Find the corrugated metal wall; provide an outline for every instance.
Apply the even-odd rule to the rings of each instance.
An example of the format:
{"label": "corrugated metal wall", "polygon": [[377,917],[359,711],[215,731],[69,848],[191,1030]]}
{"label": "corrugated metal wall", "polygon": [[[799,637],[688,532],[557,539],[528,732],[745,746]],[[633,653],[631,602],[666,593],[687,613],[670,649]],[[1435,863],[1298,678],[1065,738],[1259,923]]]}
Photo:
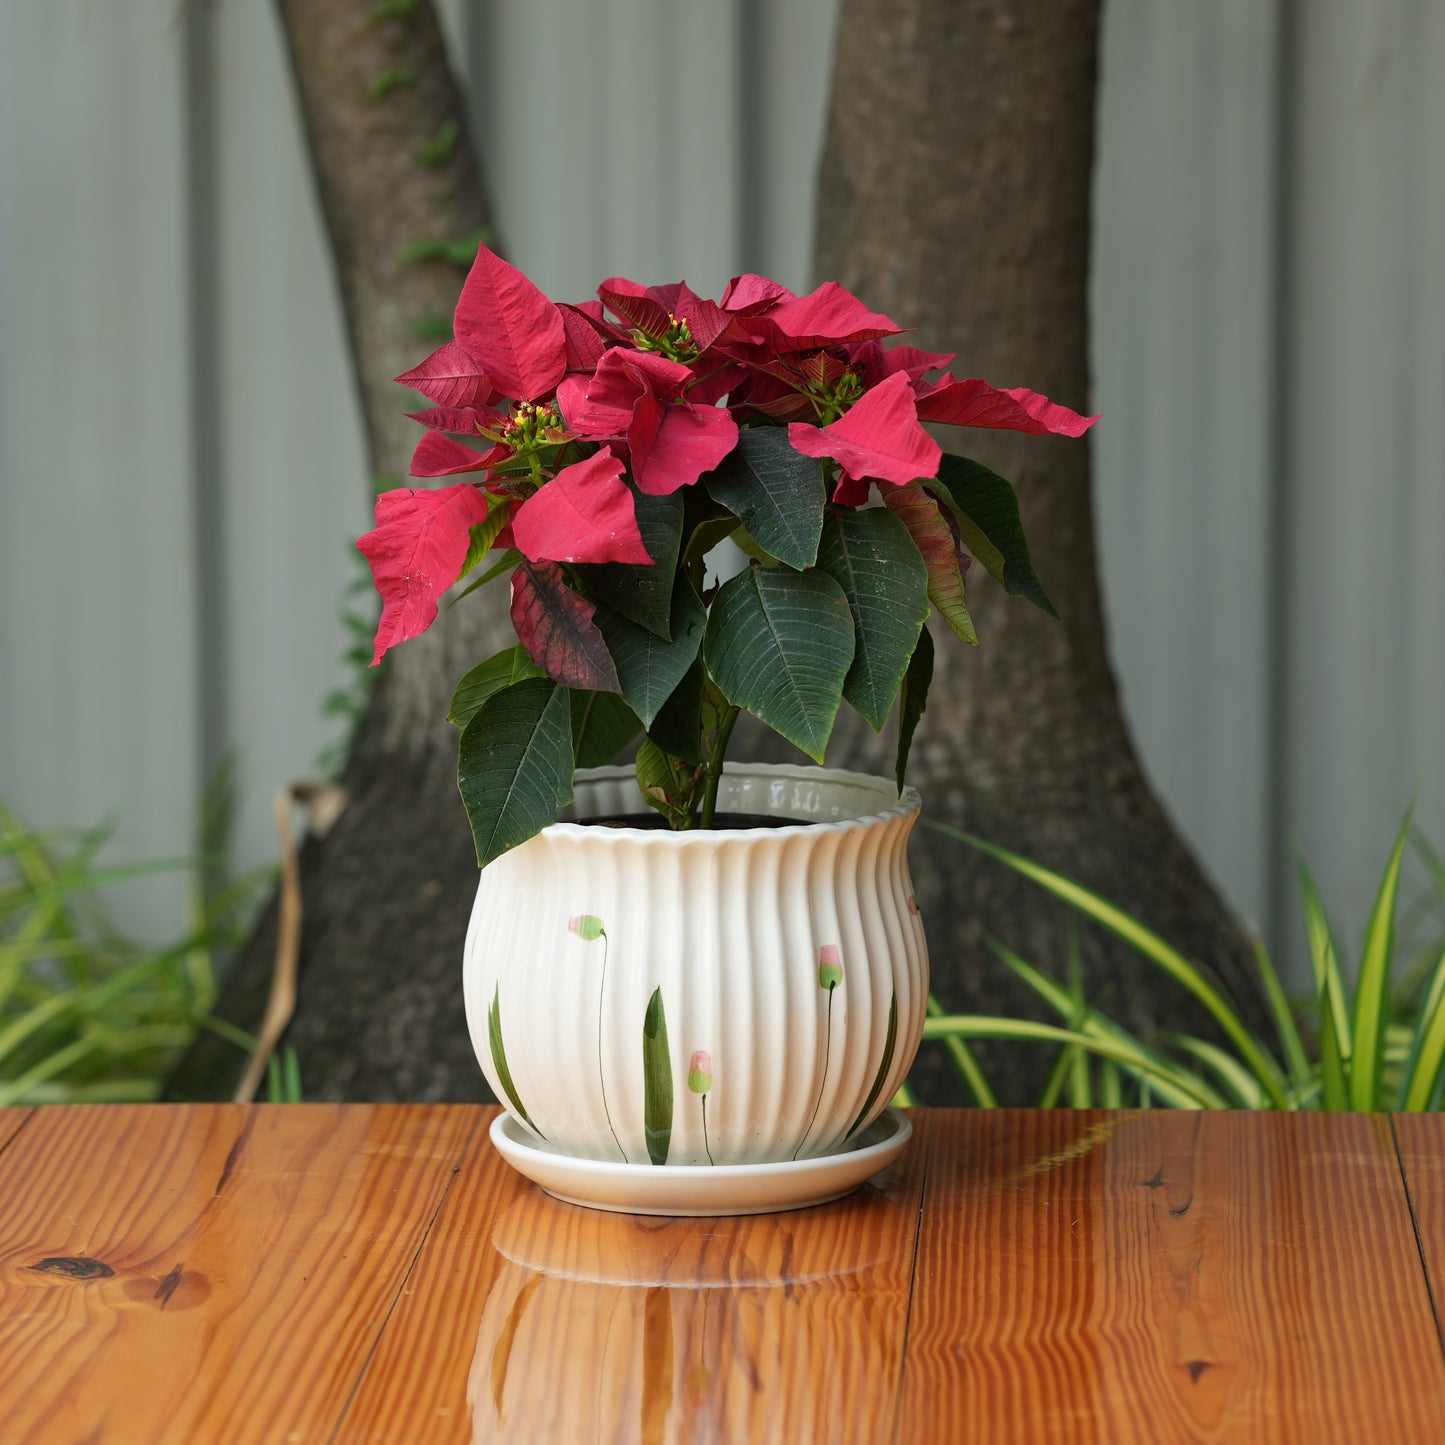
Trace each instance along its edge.
{"label": "corrugated metal wall", "polygon": [[[1105,27],[1095,285],[1099,500],[1106,593],[1125,701],[1146,761],[1180,822],[1243,912],[1275,934],[1292,908],[1288,850],[1298,832],[1350,933],[1362,917],[1395,820],[1417,786],[1427,829],[1445,836],[1445,658],[1434,631],[1445,606],[1439,547],[1445,539],[1445,171],[1445,9],[1431,0],[1111,1]],[[237,749],[245,789],[238,858],[267,858],[273,788],[307,769],[335,729],[320,717],[320,699],[344,678],[339,608],[355,569],[347,544],[366,524],[367,485],[337,303],[270,1],[12,0],[0,8],[0,792],[46,823],[119,817],[131,856],[184,851],[200,782],[228,746]],[[604,274],[687,279],[707,291],[746,267],[806,285],[813,181],[835,17],[835,0],[455,0],[444,8],[459,64],[469,73],[508,251],[550,292],[580,297]],[[134,917],[175,905],[179,893],[161,886],[132,906]],[[541,93],[527,56],[548,60]]]}

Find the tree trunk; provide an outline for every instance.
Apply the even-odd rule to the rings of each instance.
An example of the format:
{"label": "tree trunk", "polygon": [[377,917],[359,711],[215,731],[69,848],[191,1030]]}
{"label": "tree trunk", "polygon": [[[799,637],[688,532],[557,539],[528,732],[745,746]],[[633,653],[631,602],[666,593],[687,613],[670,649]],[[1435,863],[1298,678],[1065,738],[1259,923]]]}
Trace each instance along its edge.
{"label": "tree trunk", "polygon": [[[326,1099],[490,1099],[470,1045],[463,1012],[460,959],[477,874],[473,846],[455,785],[456,733],[444,720],[453,685],[466,669],[511,638],[499,599],[479,596],[388,657],[344,772],[349,803],[329,834],[307,841],[301,857],[303,916],[298,1010],[284,1041],[297,1049],[306,1097]],[[414,242],[463,239],[489,224],[483,184],[469,144],[465,111],[431,2],[378,7],[349,0],[278,0],[344,306],[373,475],[391,485],[405,476],[420,429],[405,416],[415,397],[391,379],[415,364],[425,347],[416,326],[425,317],[451,314],[464,273],[446,260],[405,260]],[[279,912],[273,901],[230,975],[218,1012],[252,1030],[264,1011]],[[244,1063],[234,1046],[204,1035],[170,1086],[175,1097],[228,1095]]]}
{"label": "tree trunk", "polygon": [[[1088,400],[1087,293],[1098,24],[1098,0],[844,0],[817,215],[815,274],[836,279],[918,335],[908,338],[927,349],[959,351],[955,373],[1029,387],[1082,411]],[[928,709],[913,748],[910,778],[924,794],[926,815],[952,822],[1069,874],[1123,905],[1222,978],[1254,1021],[1264,1019],[1246,940],[1151,792],[1129,740],[1108,658],[1096,566],[1088,447],[1080,442],[949,428],[943,444],[980,460],[1016,483],[1037,569],[1063,620],[1055,621],[971,571],[969,603],[983,645],[976,653],[942,636]],[[924,831],[912,854],[934,962],[935,991],[952,1011],[1018,1011],[1025,1001],[984,945],[990,933],[1030,960],[1058,973],[1067,958],[1073,917],[1005,868]],[[1162,1025],[1204,1032],[1199,1009],[1128,951],[1094,929],[1079,934],[1089,996],[1141,1033]],[[848,727],[830,749],[829,763],[886,771],[886,749],[865,727]],[[1014,1075],[1007,1093],[1025,1099],[1043,1066],[1011,1046],[990,1056]]]}

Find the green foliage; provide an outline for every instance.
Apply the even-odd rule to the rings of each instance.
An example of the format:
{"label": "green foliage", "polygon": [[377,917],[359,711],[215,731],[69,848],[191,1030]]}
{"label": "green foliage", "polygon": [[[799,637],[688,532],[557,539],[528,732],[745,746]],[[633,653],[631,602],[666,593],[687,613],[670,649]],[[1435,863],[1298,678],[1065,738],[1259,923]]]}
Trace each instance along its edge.
{"label": "green foliage", "polygon": [[757,428],[741,431],[737,447],[708,478],[708,492],[735,515],[759,545],[778,560],[798,570],[812,566],[817,557],[827,495],[824,474],[817,461],[794,450],[784,429]]}
{"label": "green foliage", "polygon": [[366,560],[353,546],[346,550],[355,574],[343,591],[340,614],[345,640],[342,658],[345,671],[344,681],[325,696],[321,710],[324,717],[336,719],[341,725],[341,734],[326,745],[316,760],[316,770],[328,779],[338,776],[366,709],[379,670],[370,666],[374,650],[372,639],[376,624],[373,592]]}
{"label": "green foliage", "polygon": [[1416,1111],[1440,1108],[1445,1076],[1445,943],[1439,943],[1412,1004],[1392,1007],[1401,992],[1395,930],[1401,872],[1410,823],[1407,813],[1380,882],[1366,933],[1353,994],[1346,984],[1335,938],[1308,870],[1300,865],[1300,893],[1314,976],[1315,1058],[1265,947],[1255,948],[1260,980],[1272,1014],[1273,1039],[1253,1035],[1204,970],[1111,902],[1060,874],[942,823],[925,824],[980,851],[1035,883],[1091,921],[1114,933],[1201,1004],[1226,1042],[1174,1034],[1154,1044],[1139,1039],[1085,1000],[1075,967],[1071,988],[1065,988],[996,940],[989,940],[995,955],[1062,1021],[1060,1025],[945,1013],[932,998],[923,1037],[944,1040],[976,1102],[990,1103],[992,1093],[971,1054],[957,1052],[969,1039],[994,1038],[1060,1045],[1060,1052],[1040,1103],[1048,1106],[1065,1098],[1079,1108],[1107,1098],[1147,1105],[1155,1099],[1174,1107]]}
{"label": "green foliage", "polygon": [[[151,1100],[199,1027],[211,1026],[249,1048],[250,1038],[208,1017],[215,998],[214,955],[244,939],[261,879],[255,875],[223,888],[209,888],[201,861],[162,862],[123,867],[100,867],[98,860],[110,830],[40,832],[0,802],[0,1105]],[[188,870],[194,879],[189,922],[180,938],[155,947],[131,937],[113,921],[103,893],[143,876],[174,870]],[[222,827],[226,810],[224,776],[210,788],[203,826]]]}
{"label": "green foliage", "polygon": [[382,0],[369,11],[369,18],[374,25],[391,21],[406,23],[415,18],[419,5],[419,0]]}
{"label": "green foliage", "polygon": [[[402,249],[399,258],[404,265],[430,261],[442,261],[464,272],[473,263],[480,247],[491,238],[490,227],[482,227],[457,238],[422,238],[411,241]],[[447,331],[449,337],[451,328],[448,320]]]}
{"label": "green foliage", "polygon": [[409,87],[415,84],[415,72],[410,65],[398,65],[385,68],[374,77],[367,87],[366,98],[369,103],[377,103],[396,89]]}
{"label": "green foliage", "polygon": [[459,126],[455,120],[450,118],[443,122],[434,135],[420,146],[415,153],[417,161],[428,168],[439,168],[447,163],[454,153],[459,137]]}

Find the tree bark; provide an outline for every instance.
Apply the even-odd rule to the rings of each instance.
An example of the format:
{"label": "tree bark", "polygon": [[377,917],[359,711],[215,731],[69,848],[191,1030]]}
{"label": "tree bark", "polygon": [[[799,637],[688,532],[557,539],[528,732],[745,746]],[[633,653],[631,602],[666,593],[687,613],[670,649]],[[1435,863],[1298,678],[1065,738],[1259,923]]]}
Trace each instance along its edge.
{"label": "tree bark", "polygon": [[[956,373],[1032,388],[1082,411],[1089,397],[1087,297],[1099,6],[1096,0],[844,0],[820,185],[814,273],[837,280],[918,333],[909,339],[928,349],[959,351]],[[939,431],[946,450],[969,454],[1015,482],[1038,571],[1063,620],[1008,597],[977,567],[969,575],[969,603],[982,644],[977,653],[942,635],[928,709],[914,744],[910,778],[924,794],[926,811],[1071,875],[1126,907],[1223,979],[1255,1023],[1265,1019],[1247,941],[1150,790],[1131,744],[1109,663],[1097,572],[1088,446],[1080,442],[950,428]],[[1076,918],[999,865],[923,831],[912,853],[934,961],[935,990],[952,1011],[1016,1011],[1027,1002],[984,943],[990,933],[1044,968],[1062,970]],[[1130,952],[1094,929],[1079,934],[1089,997],[1145,1035],[1160,1026],[1204,1032],[1199,1010]],[[887,767],[887,751],[866,727],[848,726],[838,734],[828,762],[878,771]],[[1045,1063],[1010,1046],[989,1055],[1015,1099],[1027,1098]]]}
{"label": "tree bark", "polygon": [[[297,1048],[307,1098],[368,1100],[491,1098],[467,1037],[460,980],[462,943],[477,876],[473,846],[455,785],[456,733],[444,720],[454,683],[470,666],[511,639],[499,600],[483,593],[387,658],[344,771],[349,803],[329,834],[307,841],[301,856],[303,916],[298,1004],[284,1042]],[[490,227],[482,180],[469,143],[465,109],[430,0],[411,5],[369,5],[350,0],[278,0],[343,302],[373,477],[391,486],[406,476],[419,429],[404,413],[416,409],[414,394],[392,381],[425,352],[416,324],[425,317],[452,314],[463,271],[444,260],[405,260],[414,242],[454,240]],[[278,909],[273,901],[230,975],[217,1012],[253,1030],[264,1009],[275,945]],[[228,1095],[244,1063],[233,1045],[204,1034],[180,1068],[169,1090],[176,1098]]]}

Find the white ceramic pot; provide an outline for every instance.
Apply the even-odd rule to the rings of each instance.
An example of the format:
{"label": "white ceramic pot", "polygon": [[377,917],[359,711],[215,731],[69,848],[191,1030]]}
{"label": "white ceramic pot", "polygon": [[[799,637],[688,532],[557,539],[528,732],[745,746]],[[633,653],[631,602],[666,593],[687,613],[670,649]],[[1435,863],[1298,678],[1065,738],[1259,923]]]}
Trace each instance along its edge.
{"label": "white ceramic pot", "polygon": [[[553,1149],[575,1157],[638,1164],[752,1164],[812,1157],[840,1149],[882,1111],[908,1072],[921,1038],[928,988],[926,945],[907,866],[906,843],[921,806],[916,792],[863,774],[804,766],[757,764],[727,769],[720,785],[718,812],[766,814],[791,820],[782,827],[680,832],[560,821],[482,870],[465,946],[464,991],[472,1042],[497,1097]],[[579,770],[569,819],[645,812],[631,767]]]}

